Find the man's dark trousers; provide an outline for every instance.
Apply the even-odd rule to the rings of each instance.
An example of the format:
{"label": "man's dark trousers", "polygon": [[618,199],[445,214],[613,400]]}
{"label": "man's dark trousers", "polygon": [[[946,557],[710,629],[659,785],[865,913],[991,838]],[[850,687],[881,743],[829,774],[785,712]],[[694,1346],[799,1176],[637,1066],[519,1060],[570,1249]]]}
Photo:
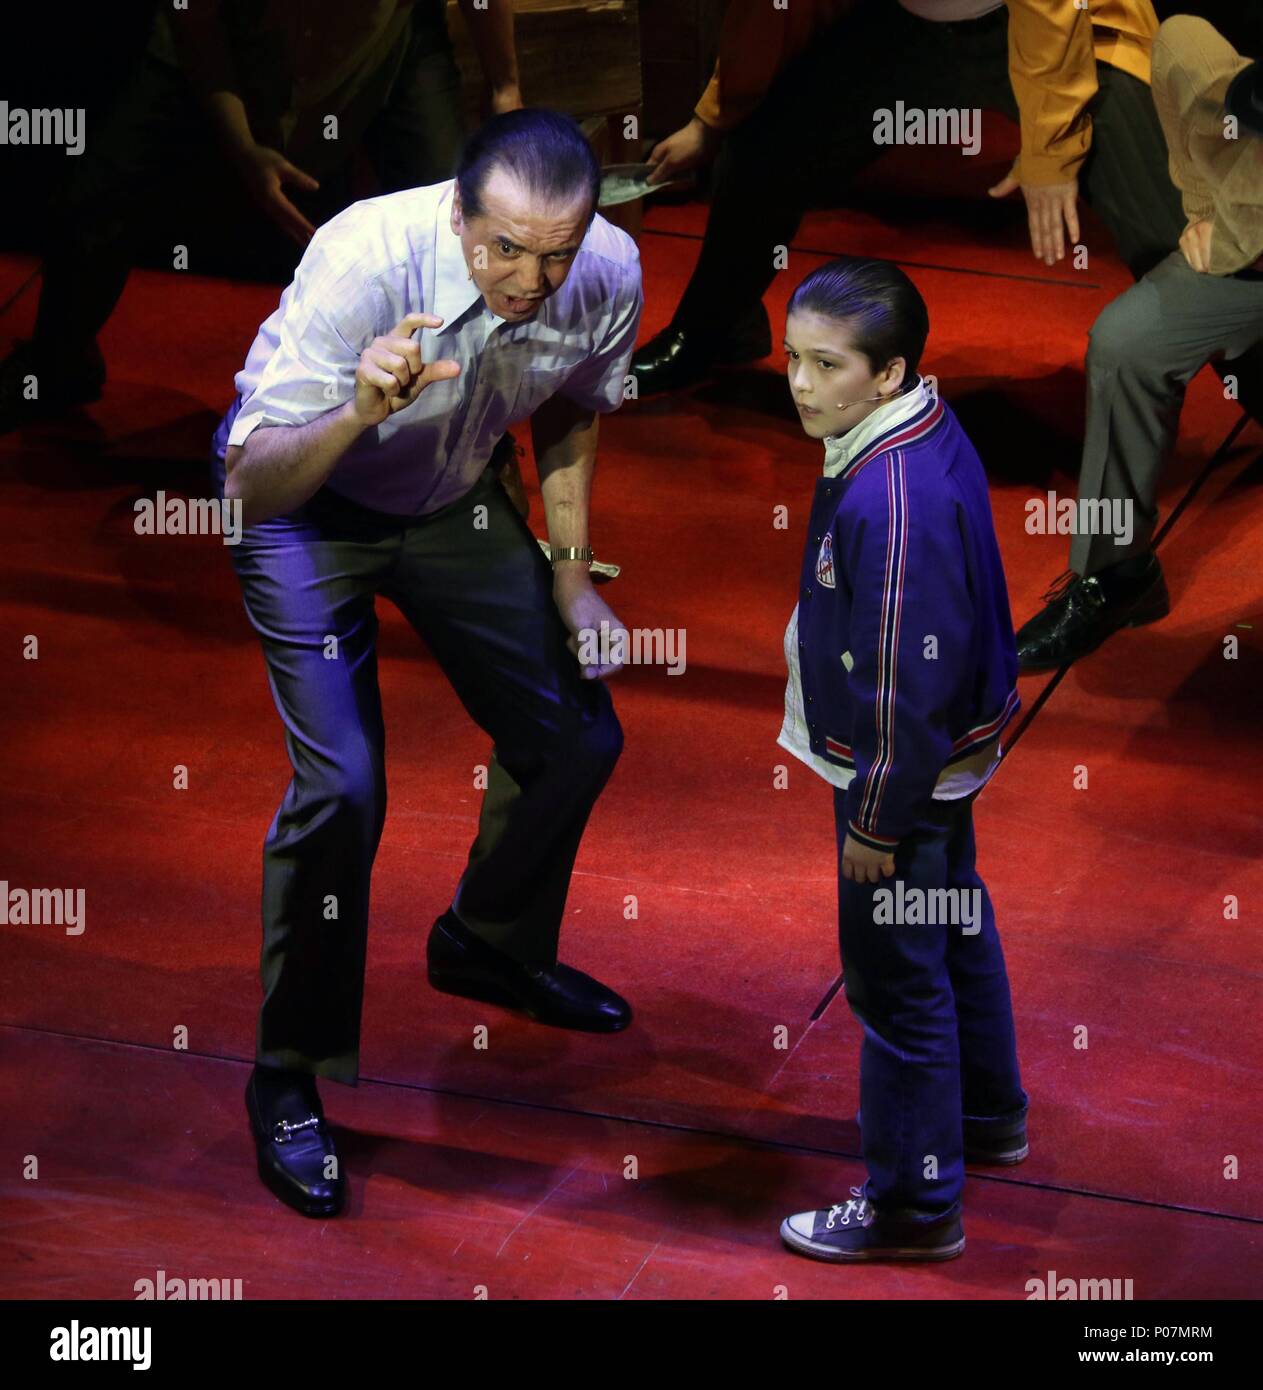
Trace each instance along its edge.
{"label": "man's dark trousers", "polygon": [[[932,1220],[958,1212],[964,1181],[962,1118],[968,1117],[974,1130],[1003,1125],[1024,1114],[1029,1100],[1021,1085],[1008,979],[989,895],[976,869],[971,797],[933,801],[895,852],[895,875],[871,885],[842,878],[841,859],[847,828],[844,790],[834,789],[839,867],[839,918],[845,994],[851,1010],[864,1027],[860,1071],[862,1150],[868,1176],[865,1192],[880,1213],[907,1220]],[[899,879],[907,891],[957,890],[955,902],[976,904],[980,912],[968,923],[931,925],[890,923],[879,890],[897,895]]]}
{"label": "man's dark trousers", "polygon": [[[572,868],[587,818],[621,751],[623,734],[603,683],[583,680],[552,594],[552,570],[490,467],[464,498],[424,518],[393,517],[363,509],[324,489],[299,510],[245,529],[232,553],[249,617],[259,634],[294,773],[265,841],[263,871],[262,1003],[256,1061],[356,1084],[371,872],[385,817],[384,732],[376,665],[376,596],[392,600],[426,643],[471,716],[494,740],[477,838],[452,903],[459,917],[475,934],[522,964],[552,967]],[[215,474],[222,495],[223,463],[215,460]]]}

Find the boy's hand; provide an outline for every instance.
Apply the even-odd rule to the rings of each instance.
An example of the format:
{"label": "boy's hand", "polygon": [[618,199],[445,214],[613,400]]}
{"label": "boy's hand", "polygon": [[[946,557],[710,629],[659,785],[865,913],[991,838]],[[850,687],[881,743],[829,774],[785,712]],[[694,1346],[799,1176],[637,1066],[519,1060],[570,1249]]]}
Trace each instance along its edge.
{"label": "boy's hand", "polygon": [[859,842],[848,833],[844,842],[842,867],[843,877],[856,882],[878,883],[881,877],[890,877],[896,872],[893,854],[871,848]]}

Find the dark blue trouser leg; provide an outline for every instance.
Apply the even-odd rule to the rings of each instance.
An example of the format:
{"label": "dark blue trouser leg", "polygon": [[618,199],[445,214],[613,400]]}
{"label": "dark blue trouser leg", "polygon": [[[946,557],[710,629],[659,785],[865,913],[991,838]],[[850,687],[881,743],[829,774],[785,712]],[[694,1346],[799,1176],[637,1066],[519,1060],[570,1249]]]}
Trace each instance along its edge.
{"label": "dark blue trouser leg", "polygon": [[[932,803],[923,819],[898,847],[895,876],[873,885],[841,878],[841,850],[845,839],[844,792],[835,793],[839,863],[839,930],[847,1002],[864,1029],[860,1073],[863,1155],[869,1175],[866,1190],[878,1210],[912,1219],[933,1219],[953,1212],[960,1200],[964,1179],[962,1114],[1000,1120],[1024,1109],[1027,1098],[1020,1085],[1008,982],[989,898],[975,868],[971,799]],[[913,894],[924,894],[922,918],[934,914],[936,922],[909,920]],[[948,903],[954,903],[954,921],[943,921]]]}
{"label": "dark blue trouser leg", "polygon": [[955,1004],[961,1073],[962,1116],[977,1130],[990,1122],[1003,1124],[1026,1112],[1028,1097],[1021,1084],[1008,976],[990,897],[977,871],[971,800],[947,803],[960,809],[948,855],[950,886],[968,894],[977,890],[981,919],[971,924],[971,930],[948,930],[946,961]]}

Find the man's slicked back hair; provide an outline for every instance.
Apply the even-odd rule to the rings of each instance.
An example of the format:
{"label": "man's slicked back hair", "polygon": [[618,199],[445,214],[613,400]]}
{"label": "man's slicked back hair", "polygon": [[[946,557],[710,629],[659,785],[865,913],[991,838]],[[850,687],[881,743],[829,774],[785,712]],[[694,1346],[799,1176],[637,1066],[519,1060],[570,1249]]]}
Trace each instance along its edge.
{"label": "man's slicked back hair", "polygon": [[525,108],[491,117],[465,142],[455,175],[465,216],[478,217],[486,212],[482,199],[487,179],[496,168],[510,174],[532,200],[542,206],[564,206],[583,198],[588,202],[590,222],[597,209],[601,178],[599,163],[576,121],[563,114],[542,108]]}

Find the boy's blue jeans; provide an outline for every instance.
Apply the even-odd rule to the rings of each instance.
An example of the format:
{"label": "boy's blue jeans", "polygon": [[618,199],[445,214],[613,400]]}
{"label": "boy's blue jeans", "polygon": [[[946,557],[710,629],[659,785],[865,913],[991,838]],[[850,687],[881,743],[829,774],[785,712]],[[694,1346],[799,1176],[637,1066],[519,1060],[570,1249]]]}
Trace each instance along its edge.
{"label": "boy's blue jeans", "polygon": [[835,799],[839,869],[840,943],[847,1003],[864,1028],[860,1070],[863,1157],[869,1174],[865,1190],[880,1215],[919,1222],[958,1214],[964,1179],[962,1119],[969,1116],[972,1129],[1008,1123],[1024,1115],[1028,1098],[1021,1086],[1008,979],[989,895],[976,870],[971,797],[932,803],[895,852],[896,874],[873,885],[843,879],[840,859],[847,830],[844,789],[836,788]]}

